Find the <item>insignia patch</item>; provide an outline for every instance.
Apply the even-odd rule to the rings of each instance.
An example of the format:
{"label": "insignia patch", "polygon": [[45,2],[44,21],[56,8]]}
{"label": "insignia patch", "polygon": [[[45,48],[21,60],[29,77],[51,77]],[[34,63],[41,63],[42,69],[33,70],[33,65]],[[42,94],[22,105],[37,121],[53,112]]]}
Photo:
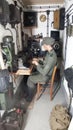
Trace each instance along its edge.
{"label": "insignia patch", "polygon": [[53,53],[51,53],[50,55],[52,58],[53,54]]}

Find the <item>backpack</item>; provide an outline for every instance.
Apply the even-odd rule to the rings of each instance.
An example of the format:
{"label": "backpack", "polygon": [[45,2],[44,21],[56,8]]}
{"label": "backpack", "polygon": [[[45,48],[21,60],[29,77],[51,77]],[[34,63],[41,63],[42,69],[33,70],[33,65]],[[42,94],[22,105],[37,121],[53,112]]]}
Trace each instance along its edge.
{"label": "backpack", "polygon": [[67,130],[69,126],[71,118],[71,117],[68,112],[68,109],[67,108],[62,106],[63,105],[56,105],[53,109],[50,116],[50,124],[51,130]]}

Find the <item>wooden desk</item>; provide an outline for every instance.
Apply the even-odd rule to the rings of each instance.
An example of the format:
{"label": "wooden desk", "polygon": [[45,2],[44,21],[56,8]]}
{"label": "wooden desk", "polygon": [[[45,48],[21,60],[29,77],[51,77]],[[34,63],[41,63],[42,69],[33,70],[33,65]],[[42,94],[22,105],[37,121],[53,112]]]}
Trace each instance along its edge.
{"label": "wooden desk", "polygon": [[14,74],[19,75],[30,75],[31,74],[31,70],[29,69],[21,69],[19,70]]}
{"label": "wooden desk", "polygon": [[[33,63],[30,67],[30,68],[21,69],[17,70],[18,71],[14,74],[17,76],[18,75],[30,75],[34,66]],[[38,58],[38,60],[43,60],[43,56],[42,58]],[[35,57],[34,59],[36,59]]]}
{"label": "wooden desk", "polygon": [[30,68],[23,69],[19,69],[15,74],[16,75],[30,75],[32,71],[33,67],[32,65]]}

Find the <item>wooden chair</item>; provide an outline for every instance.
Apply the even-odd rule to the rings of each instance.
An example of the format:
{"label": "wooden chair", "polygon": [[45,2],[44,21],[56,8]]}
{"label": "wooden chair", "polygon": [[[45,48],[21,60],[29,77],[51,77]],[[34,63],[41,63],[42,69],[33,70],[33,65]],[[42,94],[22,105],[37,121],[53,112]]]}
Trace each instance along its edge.
{"label": "wooden chair", "polygon": [[[48,86],[50,90],[50,100],[54,99],[53,98],[54,90],[54,85],[55,77],[57,70],[57,65],[54,66],[56,67],[54,67],[51,79],[49,80],[47,84],[48,85],[47,88]],[[42,83],[38,82],[37,85],[36,99],[39,99],[40,97],[43,93],[45,89],[46,88],[42,86],[46,83],[44,82],[40,82]],[[49,85],[50,85],[51,86],[49,86]]]}

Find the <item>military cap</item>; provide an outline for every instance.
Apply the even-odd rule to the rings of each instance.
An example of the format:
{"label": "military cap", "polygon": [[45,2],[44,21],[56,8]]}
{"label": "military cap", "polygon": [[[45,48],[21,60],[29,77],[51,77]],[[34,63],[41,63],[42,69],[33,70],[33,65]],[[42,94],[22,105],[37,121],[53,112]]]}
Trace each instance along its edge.
{"label": "military cap", "polygon": [[41,41],[41,45],[45,44],[48,45],[53,45],[55,41],[56,40],[51,37],[44,37],[42,43]]}

